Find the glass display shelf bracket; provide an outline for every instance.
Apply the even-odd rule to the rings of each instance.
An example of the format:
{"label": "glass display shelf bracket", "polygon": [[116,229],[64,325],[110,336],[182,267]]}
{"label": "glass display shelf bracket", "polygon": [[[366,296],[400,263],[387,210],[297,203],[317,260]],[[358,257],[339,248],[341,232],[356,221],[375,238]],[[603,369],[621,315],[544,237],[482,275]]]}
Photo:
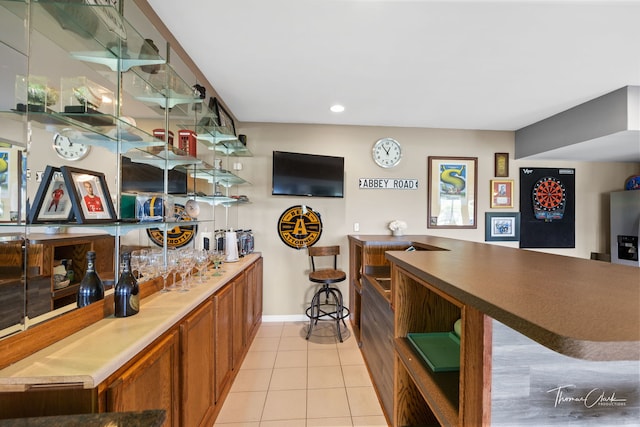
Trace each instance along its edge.
{"label": "glass display shelf bracket", "polygon": [[178,92],[173,89],[162,89],[160,93],[147,95],[148,96],[136,96],[135,98],[140,101],[147,103],[157,104],[158,105],[165,108],[173,108],[177,105],[184,104],[197,104],[202,103],[202,99],[193,96],[189,96]]}

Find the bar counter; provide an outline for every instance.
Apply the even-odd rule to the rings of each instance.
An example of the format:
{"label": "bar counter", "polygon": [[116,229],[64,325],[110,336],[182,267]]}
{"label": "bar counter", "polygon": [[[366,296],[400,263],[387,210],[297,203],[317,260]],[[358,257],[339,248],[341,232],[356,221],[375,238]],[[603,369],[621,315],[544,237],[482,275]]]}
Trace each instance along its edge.
{"label": "bar counter", "polygon": [[351,235],[348,237],[364,245],[403,243],[414,246],[417,250],[412,252],[400,251],[386,251],[386,257],[392,262],[465,304],[478,310],[543,345],[561,354],[585,360],[640,360],[640,268],[495,245],[422,235],[409,235],[400,237],[373,235]]}
{"label": "bar counter", "polygon": [[95,388],[113,373],[217,291],[258,258],[261,254],[255,253],[242,258],[237,262],[223,264],[225,273],[218,277],[212,276],[210,270],[203,284],[199,284],[194,272],[191,289],[187,292],[156,293],[142,300],[139,314],[126,318],[116,318],[112,315],[77,332],[5,368],[0,371],[0,391],[24,391],[41,387],[81,387],[85,389]]}

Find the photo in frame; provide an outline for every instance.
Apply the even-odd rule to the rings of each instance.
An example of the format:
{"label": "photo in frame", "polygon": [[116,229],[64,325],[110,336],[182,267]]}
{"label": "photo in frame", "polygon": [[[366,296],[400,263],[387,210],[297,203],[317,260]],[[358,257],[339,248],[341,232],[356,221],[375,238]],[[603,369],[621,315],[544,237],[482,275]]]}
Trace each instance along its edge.
{"label": "photo in frame", "polygon": [[491,195],[490,208],[513,208],[513,188],[514,184],[513,180],[491,180]]}
{"label": "photo in frame", "polygon": [[59,168],[48,165],[44,172],[33,203],[29,211],[28,220],[30,224],[43,223],[58,223],[69,222],[74,218],[73,205],[70,191],[63,175]]}
{"label": "photo in frame", "polygon": [[450,157],[428,156],[428,219],[427,224],[428,228],[477,228],[477,212],[475,207],[476,203],[475,199],[477,191],[477,157]]}
{"label": "photo in frame", "polygon": [[214,113],[216,117],[216,125],[221,127],[226,128],[229,134],[236,135],[236,131],[234,122],[231,116],[218,101],[215,97],[210,98],[209,107]]}
{"label": "photo in frame", "polygon": [[109,191],[106,182],[105,176],[103,173],[75,168],[62,165],[61,170],[71,194],[75,216],[78,223],[91,223],[117,221],[116,215]]}
{"label": "photo in frame", "polygon": [[495,153],[494,158],[494,177],[509,177],[509,153]]}
{"label": "photo in frame", "polygon": [[501,213],[485,212],[485,241],[518,241],[520,237],[520,212],[509,212]]}
{"label": "photo in frame", "polygon": [[8,149],[0,149],[0,222],[8,222],[10,219],[11,201],[10,184],[12,171],[11,162],[13,153]]}

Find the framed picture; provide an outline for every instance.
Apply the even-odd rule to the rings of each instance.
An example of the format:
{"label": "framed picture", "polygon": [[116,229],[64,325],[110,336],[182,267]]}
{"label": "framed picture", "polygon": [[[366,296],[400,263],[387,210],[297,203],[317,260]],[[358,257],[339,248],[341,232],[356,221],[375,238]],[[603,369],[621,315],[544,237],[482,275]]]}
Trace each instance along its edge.
{"label": "framed picture", "polygon": [[495,213],[491,212],[485,212],[485,241],[518,241],[520,237],[520,213],[518,212]]}
{"label": "framed picture", "polygon": [[513,208],[513,188],[514,184],[513,180],[491,180],[491,195],[490,208]]}
{"label": "framed picture", "polygon": [[216,117],[216,123],[218,126],[226,128],[229,134],[236,135],[235,125],[233,120],[231,116],[218,101],[215,97],[210,98],[209,108],[215,113]]}
{"label": "framed picture", "polygon": [[509,177],[509,153],[495,153],[494,164],[494,177]]}
{"label": "framed picture", "polygon": [[475,198],[477,191],[477,157],[446,157],[428,156],[428,228],[477,228],[477,216]]}
{"label": "framed picture", "polygon": [[59,168],[51,166],[47,166],[44,172],[33,203],[29,212],[28,219],[29,223],[51,223],[70,222],[73,218],[73,205],[70,192],[63,175]]}
{"label": "framed picture", "polygon": [[71,194],[75,216],[78,223],[91,223],[116,221],[116,215],[106,182],[104,173],[102,173],[65,166],[61,166],[61,170]]}

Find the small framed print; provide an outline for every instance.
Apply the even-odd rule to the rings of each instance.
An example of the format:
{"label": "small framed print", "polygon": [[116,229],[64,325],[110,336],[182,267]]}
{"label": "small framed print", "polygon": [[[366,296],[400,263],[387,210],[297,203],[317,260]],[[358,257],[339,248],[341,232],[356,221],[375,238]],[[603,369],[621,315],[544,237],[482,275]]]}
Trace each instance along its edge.
{"label": "small framed print", "polygon": [[490,208],[513,208],[513,188],[514,184],[513,180],[491,180],[491,197]]}
{"label": "small framed print", "polygon": [[92,223],[116,221],[116,215],[109,191],[106,182],[104,173],[102,173],[65,166],[61,166],[61,170],[69,188],[73,203],[74,213],[78,223]]}
{"label": "small framed print", "polygon": [[494,166],[494,177],[509,177],[509,153],[495,153]]}
{"label": "small framed print", "polygon": [[214,113],[216,116],[216,125],[222,127],[226,129],[225,133],[236,136],[235,124],[231,116],[218,101],[215,97],[210,98],[209,107]]}
{"label": "small framed print", "polygon": [[485,212],[485,241],[519,241],[520,235],[520,213],[518,212],[495,213],[491,212]]}
{"label": "small framed print", "polygon": [[33,224],[40,223],[53,223],[70,222],[73,218],[73,205],[70,192],[63,175],[59,168],[51,166],[47,166],[44,172],[33,203],[29,212],[28,221]]}

